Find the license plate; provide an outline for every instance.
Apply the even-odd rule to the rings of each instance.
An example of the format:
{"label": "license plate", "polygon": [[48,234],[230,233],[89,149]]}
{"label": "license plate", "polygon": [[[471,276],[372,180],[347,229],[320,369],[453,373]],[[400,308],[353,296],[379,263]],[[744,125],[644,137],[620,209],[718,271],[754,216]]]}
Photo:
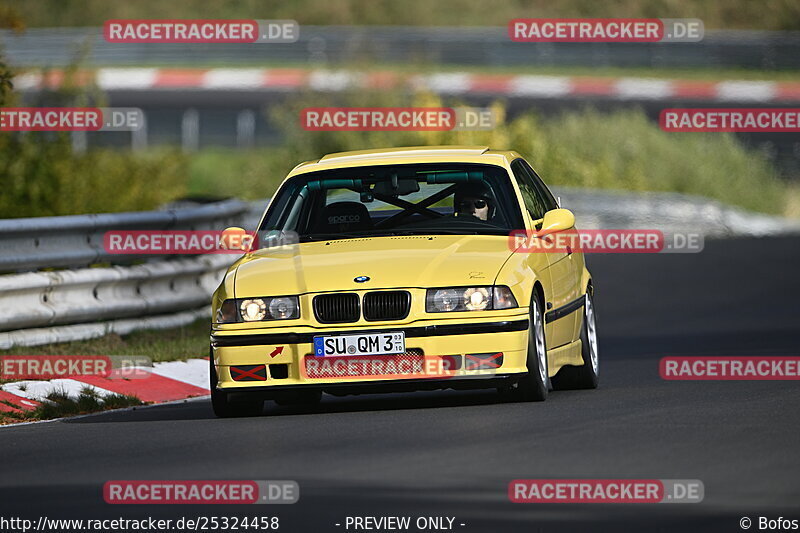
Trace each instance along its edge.
{"label": "license plate", "polygon": [[404,332],[393,332],[389,333],[367,334],[336,336],[324,336],[314,337],[314,356],[350,356],[373,355],[384,355],[399,354],[405,352],[405,343]]}

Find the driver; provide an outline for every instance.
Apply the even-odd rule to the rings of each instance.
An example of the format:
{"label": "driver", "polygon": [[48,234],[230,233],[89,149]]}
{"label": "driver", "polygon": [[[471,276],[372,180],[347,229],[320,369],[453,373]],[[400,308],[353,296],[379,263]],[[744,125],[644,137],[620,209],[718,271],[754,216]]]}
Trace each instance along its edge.
{"label": "driver", "polygon": [[454,212],[455,216],[471,215],[481,220],[486,221],[492,218],[495,210],[491,190],[485,182],[476,182],[459,186],[456,190],[454,196]]}

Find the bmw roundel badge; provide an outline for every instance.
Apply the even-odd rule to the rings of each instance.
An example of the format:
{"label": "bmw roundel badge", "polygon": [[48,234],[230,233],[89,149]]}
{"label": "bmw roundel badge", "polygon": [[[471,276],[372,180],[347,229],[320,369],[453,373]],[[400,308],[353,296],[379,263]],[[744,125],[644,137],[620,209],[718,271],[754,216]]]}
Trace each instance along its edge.
{"label": "bmw roundel badge", "polygon": [[355,278],[354,277],[354,281],[358,283],[362,283],[366,282],[370,280],[370,277],[366,276],[359,276]]}

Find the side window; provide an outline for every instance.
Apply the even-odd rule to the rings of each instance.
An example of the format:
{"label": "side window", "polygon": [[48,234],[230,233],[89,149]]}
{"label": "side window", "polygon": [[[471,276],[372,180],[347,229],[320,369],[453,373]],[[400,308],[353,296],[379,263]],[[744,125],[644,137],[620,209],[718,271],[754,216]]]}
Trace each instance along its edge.
{"label": "side window", "polygon": [[295,230],[299,221],[300,215],[308,194],[307,187],[300,184],[295,180],[286,184],[284,188],[278,191],[269,205],[265,217],[257,231],[267,231],[277,229],[288,229]]}
{"label": "side window", "polygon": [[555,198],[541,179],[525,160],[520,160],[523,168],[530,177],[541,196],[544,200],[544,203],[546,207],[546,211],[552,210],[558,208],[558,204]]}
{"label": "side window", "polygon": [[521,159],[516,159],[511,165],[512,170],[519,186],[527,210],[533,220],[542,219],[544,214],[548,209],[544,199],[536,186],[532,176],[526,170]]}

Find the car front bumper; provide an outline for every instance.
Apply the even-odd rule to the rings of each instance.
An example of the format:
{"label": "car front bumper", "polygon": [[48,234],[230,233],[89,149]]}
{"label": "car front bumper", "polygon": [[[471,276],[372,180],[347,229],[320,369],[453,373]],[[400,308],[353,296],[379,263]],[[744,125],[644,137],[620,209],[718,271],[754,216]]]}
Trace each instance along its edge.
{"label": "car front bumper", "polygon": [[[211,337],[212,355],[218,378],[218,389],[234,392],[262,393],[267,398],[273,393],[303,389],[319,389],[332,394],[450,388],[475,388],[499,386],[517,379],[526,373],[527,340],[529,320],[526,313],[465,322],[449,320],[419,321],[402,326],[340,327],[313,328],[309,327],[295,328],[291,331],[279,328],[260,330],[215,330]],[[422,376],[417,372],[402,374],[375,374],[349,371],[320,373],[310,370],[331,362],[313,354],[313,336],[398,331],[405,332],[406,354],[395,356],[380,356],[384,362],[393,358],[423,358],[428,362],[446,359],[447,372],[433,371]],[[361,360],[366,356],[353,356],[352,360]]]}

